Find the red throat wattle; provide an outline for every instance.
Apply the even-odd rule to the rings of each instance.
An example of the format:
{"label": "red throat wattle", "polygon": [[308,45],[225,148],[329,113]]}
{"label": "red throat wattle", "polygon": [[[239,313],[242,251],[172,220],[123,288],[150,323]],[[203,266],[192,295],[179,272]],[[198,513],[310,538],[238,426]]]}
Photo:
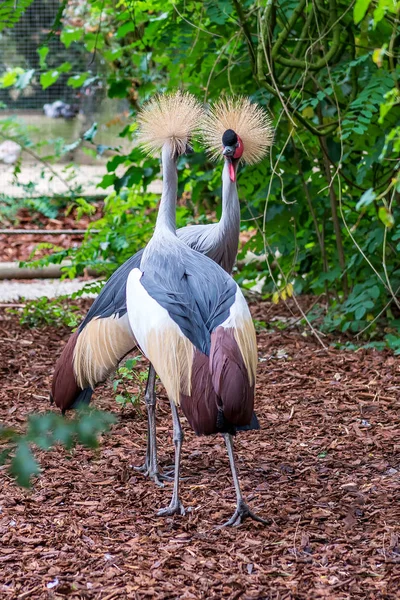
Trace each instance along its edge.
{"label": "red throat wattle", "polygon": [[237,181],[236,180],[236,170],[234,165],[232,161],[230,159],[228,165],[230,180],[233,182]]}
{"label": "red throat wattle", "polygon": [[239,160],[242,156],[244,150],[243,146],[243,142],[239,136],[237,136],[238,143],[235,152],[233,156],[233,160],[230,160],[229,165],[229,175],[232,182],[236,182],[236,167]]}

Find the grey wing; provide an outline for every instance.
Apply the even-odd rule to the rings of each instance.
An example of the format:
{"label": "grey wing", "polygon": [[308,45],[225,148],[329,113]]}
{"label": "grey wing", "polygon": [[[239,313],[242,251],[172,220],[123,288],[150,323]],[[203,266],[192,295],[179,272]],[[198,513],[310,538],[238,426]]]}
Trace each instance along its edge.
{"label": "grey wing", "polygon": [[[180,328],[186,337],[204,354],[209,355],[211,339],[211,332],[228,318],[231,307],[235,300],[237,286],[233,279],[220,267],[210,259],[197,252],[193,252],[181,246],[179,258],[170,256],[159,256],[157,266],[153,263],[150,268],[145,268],[140,281],[151,297],[167,310],[170,316]],[[174,269],[169,268],[173,261]],[[178,259],[185,258],[184,262]]]}
{"label": "grey wing", "polygon": [[191,248],[201,253],[206,255],[214,261],[218,262],[215,257],[216,249],[216,245],[218,241],[218,224],[209,224],[205,225],[198,225],[188,226],[177,230],[177,234],[178,238]]}
{"label": "grey wing", "polygon": [[221,266],[227,273],[231,273],[235,262],[238,249],[239,230],[230,229],[224,234],[220,223],[214,223],[216,224],[198,225],[190,226],[177,230],[177,234],[178,238],[191,248],[205,255]]}
{"label": "grey wing", "polygon": [[127,312],[126,303],[126,285],[129,274],[134,268],[139,268],[143,252],[141,249],[116,270],[106,283],[92,305],[85,318],[78,329],[82,331],[87,324],[95,317],[105,318],[118,314],[120,318]]}

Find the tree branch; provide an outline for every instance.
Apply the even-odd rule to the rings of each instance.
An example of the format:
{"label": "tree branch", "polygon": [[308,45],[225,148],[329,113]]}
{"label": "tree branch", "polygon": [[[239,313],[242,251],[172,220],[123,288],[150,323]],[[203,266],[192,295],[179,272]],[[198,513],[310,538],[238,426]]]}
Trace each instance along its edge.
{"label": "tree branch", "polygon": [[252,41],[251,34],[243,9],[239,0],[233,0],[234,5],[238,16],[241,27],[245,36],[251,62],[252,66],[253,74],[256,74],[257,66],[256,56],[256,52]]}
{"label": "tree branch", "polygon": [[291,30],[304,8],[307,0],[300,0],[293,12],[285,27],[283,28],[276,41],[271,51],[271,57],[276,60],[278,55],[278,52],[286,40]]}

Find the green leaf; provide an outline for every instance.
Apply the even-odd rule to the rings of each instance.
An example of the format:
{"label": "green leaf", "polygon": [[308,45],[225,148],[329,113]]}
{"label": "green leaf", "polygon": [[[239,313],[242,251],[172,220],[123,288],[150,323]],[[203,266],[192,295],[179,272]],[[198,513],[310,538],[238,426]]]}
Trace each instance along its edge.
{"label": "green leaf", "polygon": [[83,134],[83,139],[90,142],[93,142],[93,140],[97,132],[97,124],[95,121],[90,128]]}
{"label": "green leaf", "polygon": [[0,88],[7,88],[12,86],[16,83],[18,79],[24,72],[22,68],[17,67],[17,68],[7,70],[0,78]]}
{"label": "green leaf", "polygon": [[114,155],[107,163],[107,170],[109,173],[115,171],[119,165],[124,163],[126,159],[126,156],[122,155]]}
{"label": "green leaf", "polygon": [[138,359],[136,358],[126,359],[125,365],[126,369],[131,370],[136,366],[137,362]]}
{"label": "green leaf", "polygon": [[3,0],[0,4],[0,32],[7,27],[10,28],[16,23],[17,23],[26,9],[32,4],[33,0]]}
{"label": "green leaf", "polygon": [[115,175],[113,174],[106,174],[108,175],[104,175],[102,181],[98,183],[98,187],[99,187],[103,189],[107,189],[108,187],[113,186],[116,179],[117,179]]}
{"label": "green leaf", "polygon": [[369,289],[369,294],[372,298],[377,299],[380,297],[381,293],[379,288],[376,284]]}
{"label": "green leaf", "polygon": [[127,94],[127,90],[131,87],[131,81],[125,78],[121,79],[116,79],[114,78],[109,80],[109,85],[108,94],[110,98],[126,98]]}
{"label": "green leaf", "polygon": [[24,72],[23,74],[19,75],[16,83],[15,86],[18,89],[23,90],[28,86],[31,81],[35,72],[34,68]]}
{"label": "green leaf", "polygon": [[109,146],[102,144],[98,144],[96,147],[96,151],[98,155],[102,156],[107,150],[113,150],[113,148]]}
{"label": "green leaf", "polygon": [[79,139],[74,142],[71,143],[64,146],[63,145],[62,152],[64,154],[70,152],[74,150],[80,145],[81,141],[81,139]]}
{"label": "green leaf", "polygon": [[81,74],[71,76],[67,81],[67,85],[74,88],[78,88],[82,87],[84,83],[85,83],[89,76],[89,73],[86,72]]}
{"label": "green leaf", "polygon": [[116,35],[117,38],[119,39],[123,37],[128,33],[134,31],[135,31],[135,24],[133,21],[129,20],[118,28]]}
{"label": "green leaf", "polygon": [[369,188],[366,192],[364,192],[360,199],[357,203],[356,206],[356,210],[360,210],[360,209],[368,206],[375,200],[376,196],[375,192],[374,192],[373,188]]}
{"label": "green leaf", "polygon": [[80,41],[83,35],[83,28],[69,29],[64,28],[61,33],[60,38],[61,42],[65,45],[66,48],[69,48],[72,43],[75,42]]}
{"label": "green leaf", "polygon": [[360,306],[359,305],[355,311],[355,319],[357,320],[361,320],[363,316],[364,316],[367,310],[367,308],[363,305]]}
{"label": "green leaf", "polygon": [[61,73],[57,70],[53,70],[45,73],[42,73],[40,77],[40,82],[42,86],[43,89],[47,89],[49,87],[57,81]]}
{"label": "green leaf", "polygon": [[382,222],[388,229],[392,228],[395,222],[394,218],[391,212],[384,206],[383,206],[379,208],[378,213],[379,218]]}
{"label": "green leaf", "polygon": [[61,73],[69,72],[71,70],[72,66],[73,65],[69,62],[65,62],[56,68]]}
{"label": "green leaf", "polygon": [[356,0],[354,7],[353,15],[354,21],[357,24],[363,19],[366,13],[371,2],[371,0]]}
{"label": "green leaf", "polygon": [[18,484],[24,487],[29,487],[31,478],[32,477],[39,474],[40,470],[37,462],[33,455],[29,446],[25,441],[20,441],[18,445],[14,456],[11,462],[10,471],[15,478]]}
{"label": "green leaf", "polygon": [[49,47],[47,46],[43,46],[39,48],[38,47],[37,51],[39,55],[39,60],[40,68],[43,69],[47,68],[46,59],[49,52]]}

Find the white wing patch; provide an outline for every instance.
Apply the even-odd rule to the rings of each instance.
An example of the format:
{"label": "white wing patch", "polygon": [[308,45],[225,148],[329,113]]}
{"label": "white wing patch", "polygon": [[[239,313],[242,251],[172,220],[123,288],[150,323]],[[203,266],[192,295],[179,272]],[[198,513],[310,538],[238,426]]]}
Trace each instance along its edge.
{"label": "white wing patch", "polygon": [[194,351],[194,346],[184,335],[178,326],[169,315],[167,310],[157,303],[148,293],[140,281],[143,272],[136,268],[129,274],[127,282],[127,308],[130,325],[138,344],[145,355],[153,365],[167,391],[168,396],[178,405],[180,401],[180,394],[191,395],[191,379]]}
{"label": "white wing patch", "polygon": [[256,376],[256,371],[258,359],[257,350],[256,334],[249,308],[239,286],[237,286],[235,300],[230,309],[230,313],[227,319],[220,325],[225,328],[233,328],[234,332],[234,336],[243,358],[247,370],[250,386],[254,385]]}
{"label": "white wing patch", "polygon": [[130,327],[128,318],[126,314],[120,318],[113,316],[105,318],[95,318],[87,324],[78,337],[74,352],[73,363],[77,383],[83,389],[89,386],[93,389],[100,382],[104,381],[117,366],[120,360],[131,350],[135,347],[136,343]]}

